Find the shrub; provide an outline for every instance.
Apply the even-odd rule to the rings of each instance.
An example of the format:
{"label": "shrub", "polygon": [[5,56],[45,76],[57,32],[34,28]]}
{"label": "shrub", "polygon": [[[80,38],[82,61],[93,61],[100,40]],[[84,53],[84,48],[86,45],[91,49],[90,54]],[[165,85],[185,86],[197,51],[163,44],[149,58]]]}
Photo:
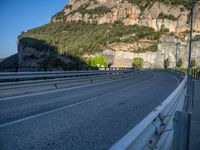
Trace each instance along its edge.
{"label": "shrub", "polygon": [[144,64],[144,62],[143,58],[137,57],[133,59],[132,66],[138,68],[143,68]]}
{"label": "shrub", "polygon": [[170,61],[168,57],[167,59],[164,60],[164,68],[167,69],[168,69],[170,65]]}
{"label": "shrub", "polygon": [[150,3],[152,5],[153,3],[158,1],[165,4],[170,5],[174,5],[176,6],[182,4],[180,5],[185,5],[183,6],[187,8],[185,9],[189,9],[187,10],[191,9],[191,1],[189,0],[181,0],[183,1],[177,0],[150,0],[152,1],[146,0],[128,0],[128,2],[138,5],[142,11],[149,6]]}
{"label": "shrub", "polygon": [[140,48],[139,47],[138,52],[145,52],[149,51],[154,52],[158,51],[158,46],[159,45],[155,44],[148,47],[144,48]]}
{"label": "shrub", "polygon": [[64,14],[64,10],[62,10],[60,11],[51,18],[56,18],[56,20],[64,20],[65,19],[64,16],[65,18]]}
{"label": "shrub", "polygon": [[111,9],[105,6],[100,6],[93,9],[87,9],[87,6],[89,5],[82,5],[82,6],[78,8],[78,9],[71,12],[71,14],[77,13],[78,12],[82,14],[82,15],[89,14],[91,15],[96,14],[105,14],[112,11],[111,10]]}
{"label": "shrub", "polygon": [[90,59],[85,62],[90,66],[95,67],[107,67],[108,66],[104,57],[102,56],[94,56],[96,57],[88,58]]}
{"label": "shrub", "polygon": [[193,39],[193,41],[200,41],[200,35],[196,35]]}
{"label": "shrub", "polygon": [[180,68],[183,66],[183,62],[182,58],[179,58],[177,62],[177,67]]}
{"label": "shrub", "polygon": [[193,58],[191,62],[191,66],[192,68],[196,67],[196,60]]}
{"label": "shrub", "polygon": [[166,19],[175,21],[176,20],[178,19],[172,15],[164,14],[165,13],[161,13],[158,15],[158,19],[162,19],[162,20]]}

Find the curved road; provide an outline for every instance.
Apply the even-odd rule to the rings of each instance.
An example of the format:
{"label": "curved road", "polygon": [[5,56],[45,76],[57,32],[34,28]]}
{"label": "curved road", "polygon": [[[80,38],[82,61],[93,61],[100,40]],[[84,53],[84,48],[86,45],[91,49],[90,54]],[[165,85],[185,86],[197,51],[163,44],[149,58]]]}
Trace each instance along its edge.
{"label": "curved road", "polygon": [[48,150],[69,150],[96,150],[108,149],[128,132],[166,98],[178,85],[178,80],[173,76],[167,73],[148,71],[142,71],[141,73],[132,78],[115,81],[104,83],[54,91],[15,97],[6,99],[0,99],[0,148],[3,150],[19,150],[23,149]]}

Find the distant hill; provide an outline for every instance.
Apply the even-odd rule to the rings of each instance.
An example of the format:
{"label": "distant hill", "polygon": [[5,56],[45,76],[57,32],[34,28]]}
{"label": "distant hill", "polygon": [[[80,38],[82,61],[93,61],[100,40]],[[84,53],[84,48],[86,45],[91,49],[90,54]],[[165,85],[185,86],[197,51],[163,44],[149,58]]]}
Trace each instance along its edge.
{"label": "distant hill", "polygon": [[0,58],[0,62],[1,62],[6,58]]}
{"label": "distant hill", "polygon": [[9,71],[15,70],[16,65],[17,67],[18,61],[18,54],[15,54],[11,56],[6,58],[1,61],[0,62],[0,71],[6,70]]}

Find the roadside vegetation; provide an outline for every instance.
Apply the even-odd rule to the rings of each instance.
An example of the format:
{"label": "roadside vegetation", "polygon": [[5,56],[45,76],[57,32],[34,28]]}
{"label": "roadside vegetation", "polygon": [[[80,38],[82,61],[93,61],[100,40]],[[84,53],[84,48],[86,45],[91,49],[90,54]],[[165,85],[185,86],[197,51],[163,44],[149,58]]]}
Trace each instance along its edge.
{"label": "roadside vegetation", "polygon": [[132,66],[138,68],[143,68],[144,66],[144,59],[140,57],[137,57],[133,59]]}
{"label": "roadside vegetation", "polygon": [[195,59],[193,58],[191,61],[191,68],[195,68],[197,64]]}
{"label": "roadside vegetation", "polygon": [[164,69],[168,69],[170,66],[170,62],[169,58],[168,58],[164,60]]}
{"label": "roadside vegetation", "polygon": [[182,58],[179,58],[177,62],[177,67],[180,68],[183,66],[183,62]]}
{"label": "roadside vegetation", "polygon": [[87,64],[92,67],[108,67],[108,65],[104,57],[102,56],[94,56],[96,57],[92,57],[87,60],[86,59],[86,64]]}

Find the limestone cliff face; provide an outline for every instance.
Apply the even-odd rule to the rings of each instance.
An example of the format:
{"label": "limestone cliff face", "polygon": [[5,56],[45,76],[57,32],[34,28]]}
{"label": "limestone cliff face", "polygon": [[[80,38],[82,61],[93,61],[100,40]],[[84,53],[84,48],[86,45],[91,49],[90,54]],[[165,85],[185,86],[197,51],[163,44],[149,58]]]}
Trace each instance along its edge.
{"label": "limestone cliff face", "polygon": [[[165,35],[161,37],[160,45],[159,43],[158,47],[158,51],[156,52],[152,52],[138,53],[129,51],[108,49],[103,51],[102,53],[98,53],[98,55],[104,55],[106,58],[108,62],[113,64],[113,66],[122,66],[131,67],[133,58],[138,57],[139,57],[143,58],[145,62],[144,66],[145,68],[152,67],[163,68],[164,60],[168,58],[169,58],[170,62],[170,67],[175,67],[176,59],[176,38],[173,36],[167,36]],[[180,58],[184,61],[183,67],[187,67],[188,51],[189,48],[188,45],[184,39],[180,39],[179,41],[178,50],[178,58]],[[200,41],[195,41],[197,42],[193,42],[193,45],[192,58],[196,58],[195,59],[197,63],[197,67],[200,67]]]}
{"label": "limestone cliff face", "polygon": [[[94,1],[88,0],[71,0],[68,5],[64,8],[62,17],[56,15],[52,18],[52,22],[58,22],[65,21],[69,22],[74,21],[96,22],[97,24],[112,23],[116,21],[122,21],[126,25],[133,25],[135,24],[147,26],[154,28],[155,30],[159,30],[162,28],[168,28],[171,32],[182,33],[188,31],[189,11],[182,5],[175,6],[173,5],[167,5],[159,2],[151,3],[142,11],[138,6],[134,4],[127,1],[121,0],[98,0]],[[200,2],[198,2],[194,10],[195,14],[194,19],[194,31],[199,33],[200,29]],[[103,11],[106,9],[108,11]]]}
{"label": "limestone cliff face", "polygon": [[[182,6],[181,5],[177,7],[170,5],[163,4],[158,2],[155,2],[152,7],[146,9],[140,17],[139,24],[146,26],[149,26],[157,30],[160,30],[162,26],[163,27],[166,28],[173,32],[183,32],[188,30],[188,26],[187,22],[189,18],[188,19],[188,14],[189,12]],[[166,16],[171,16],[171,18]],[[163,14],[163,17],[160,15]]]}
{"label": "limestone cliff face", "polygon": [[49,45],[43,44],[39,44],[44,41],[40,41],[32,38],[28,38],[18,37],[18,65],[22,67],[26,67],[22,71],[26,71],[41,70],[39,69],[44,70],[45,67],[49,68],[49,70],[57,68],[57,70],[63,68],[67,66],[71,67],[71,66],[67,64],[70,64],[72,65],[74,63],[74,59],[70,58],[66,56],[59,55],[54,49],[54,48]]}

